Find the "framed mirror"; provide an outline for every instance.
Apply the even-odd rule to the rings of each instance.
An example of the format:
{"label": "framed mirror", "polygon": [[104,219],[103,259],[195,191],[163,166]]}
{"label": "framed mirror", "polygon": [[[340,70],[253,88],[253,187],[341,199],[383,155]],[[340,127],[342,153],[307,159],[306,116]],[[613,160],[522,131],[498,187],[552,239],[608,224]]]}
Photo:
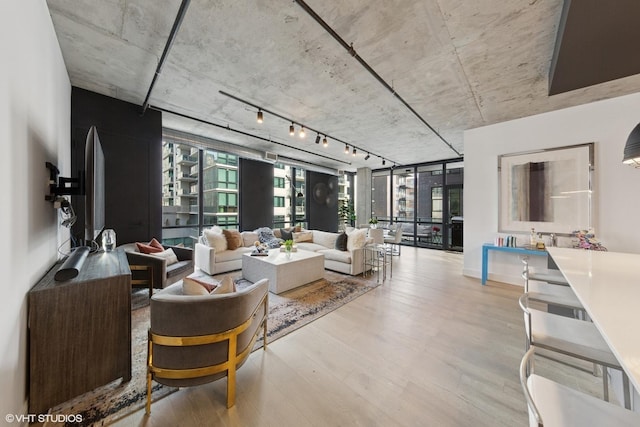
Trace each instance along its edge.
{"label": "framed mirror", "polygon": [[499,190],[499,232],[528,233],[532,228],[541,233],[554,233],[558,235],[569,235],[575,230],[592,228],[592,173],[594,169],[594,142],[579,145],[567,146],[536,151],[506,154],[498,157]]}

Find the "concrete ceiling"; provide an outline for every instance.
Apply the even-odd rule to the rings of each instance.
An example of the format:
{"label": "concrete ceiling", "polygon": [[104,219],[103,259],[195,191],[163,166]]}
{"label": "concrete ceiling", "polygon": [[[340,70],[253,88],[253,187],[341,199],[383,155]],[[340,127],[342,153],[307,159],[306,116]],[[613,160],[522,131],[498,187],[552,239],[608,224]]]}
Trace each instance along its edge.
{"label": "concrete ceiling", "polygon": [[[640,91],[640,74],[548,97],[548,77],[563,0],[439,0],[370,2],[363,0],[307,0],[307,4],[398,94],[393,95],[295,1],[239,0],[192,0],[149,100],[150,105],[260,137],[256,138],[163,112],[163,124],[167,127],[335,169],[354,171],[359,167],[380,168],[382,156],[390,164],[404,165],[455,158],[463,151],[463,130]],[[178,0],[47,0],[72,85],[142,106],[182,1]],[[289,137],[289,122],[266,113],[264,124],[256,124],[256,108],[221,94],[220,90],[329,135],[329,147],[315,144],[315,132],[302,139]],[[336,138],[358,148],[357,156],[344,155],[344,144],[331,139]],[[432,132],[415,114],[432,126],[453,149]],[[398,99],[398,95],[412,108],[413,112]]]}

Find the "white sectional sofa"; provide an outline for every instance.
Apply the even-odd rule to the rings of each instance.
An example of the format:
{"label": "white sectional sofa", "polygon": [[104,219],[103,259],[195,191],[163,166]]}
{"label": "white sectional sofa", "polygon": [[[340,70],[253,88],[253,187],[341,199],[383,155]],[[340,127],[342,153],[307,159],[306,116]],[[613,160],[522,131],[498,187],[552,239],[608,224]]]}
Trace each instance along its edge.
{"label": "white sectional sofa", "polygon": [[240,233],[243,241],[243,246],[230,250],[226,245],[215,245],[215,241],[211,241],[204,233],[199,239],[195,246],[194,261],[195,259],[195,267],[210,275],[213,275],[230,271],[238,270],[242,268],[242,254],[253,252],[254,246],[254,242],[258,240],[258,233],[250,231],[245,231]]}
{"label": "white sectional sofa", "polygon": [[[293,234],[296,250],[306,250],[324,254],[324,264],[326,269],[352,275],[357,275],[363,272],[364,247],[367,242],[366,228],[365,230],[355,230],[347,234],[347,251],[336,249],[336,242],[340,233],[334,233],[315,230],[305,230]],[[242,255],[253,251],[255,242],[258,238],[258,233],[254,231],[246,231],[239,233],[242,237],[242,246],[231,250],[224,246],[219,238],[206,230],[195,246],[195,267],[210,275],[242,269]],[[279,230],[274,230],[274,234],[279,238]]]}

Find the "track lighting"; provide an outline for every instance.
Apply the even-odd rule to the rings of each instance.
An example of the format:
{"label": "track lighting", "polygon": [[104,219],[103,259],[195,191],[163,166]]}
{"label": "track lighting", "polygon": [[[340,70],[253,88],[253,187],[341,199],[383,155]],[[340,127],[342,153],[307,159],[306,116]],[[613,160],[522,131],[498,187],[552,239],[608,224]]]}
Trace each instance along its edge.
{"label": "track lighting", "polygon": [[[302,139],[306,137],[306,132],[315,132],[316,136],[315,140],[316,144],[320,144],[320,138],[322,135],[322,143],[325,148],[328,147],[328,139],[331,138],[339,144],[345,144],[345,153],[347,156],[352,148],[352,154],[356,157],[358,148],[338,138],[331,136],[324,132],[320,136],[320,131],[311,127],[306,126],[299,122],[297,122],[290,116],[282,115],[265,107],[264,105],[259,105],[252,103],[237,96],[220,90],[219,93],[251,107],[253,111],[257,111],[256,119],[258,123],[263,123],[265,113],[272,115],[286,122],[290,122],[289,131],[290,136],[294,137],[296,133],[295,125],[300,126],[300,131],[298,136]],[[385,165],[385,160],[377,153],[366,152],[361,149],[365,160],[367,160],[372,156],[382,159],[382,164]],[[268,142],[279,144],[278,142],[272,141],[269,137]],[[225,127],[230,131],[229,126]],[[322,154],[314,153],[320,156]],[[390,162],[394,163],[391,159]]]}
{"label": "track lighting", "polygon": [[382,165],[384,166],[386,162],[385,159],[382,159]]}

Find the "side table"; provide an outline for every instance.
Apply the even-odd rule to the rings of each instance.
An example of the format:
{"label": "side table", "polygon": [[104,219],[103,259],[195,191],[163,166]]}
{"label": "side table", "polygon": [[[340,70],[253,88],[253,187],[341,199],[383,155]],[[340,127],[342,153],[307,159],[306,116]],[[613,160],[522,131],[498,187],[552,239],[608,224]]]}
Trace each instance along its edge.
{"label": "side table", "polygon": [[521,256],[547,256],[546,250],[531,249],[523,247],[516,247],[498,246],[491,244],[485,243],[482,247],[482,270],[481,281],[482,285],[485,285],[488,277],[488,272],[489,252],[490,250],[517,254]]}
{"label": "side table", "polygon": [[382,283],[386,278],[387,270],[387,266],[390,272],[390,277],[392,277],[393,261],[393,257],[391,252],[386,250],[386,246],[383,244],[371,244],[364,247],[363,266],[363,276],[366,276],[369,271],[373,274],[377,272],[377,280],[380,284],[380,272],[382,272]]}

